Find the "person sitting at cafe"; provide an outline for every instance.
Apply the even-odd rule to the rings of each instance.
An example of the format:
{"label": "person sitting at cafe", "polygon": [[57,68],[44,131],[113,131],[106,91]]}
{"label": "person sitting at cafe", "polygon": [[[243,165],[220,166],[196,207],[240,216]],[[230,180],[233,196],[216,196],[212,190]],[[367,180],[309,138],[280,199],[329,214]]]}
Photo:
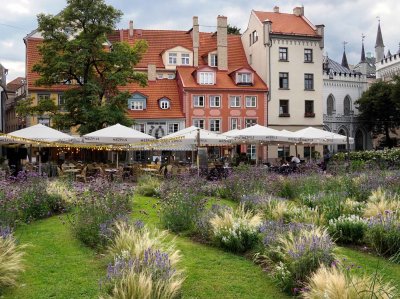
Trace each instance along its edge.
{"label": "person sitting at cafe", "polygon": [[292,156],[291,158],[291,162],[296,164],[297,165],[301,162],[299,158],[300,157]]}

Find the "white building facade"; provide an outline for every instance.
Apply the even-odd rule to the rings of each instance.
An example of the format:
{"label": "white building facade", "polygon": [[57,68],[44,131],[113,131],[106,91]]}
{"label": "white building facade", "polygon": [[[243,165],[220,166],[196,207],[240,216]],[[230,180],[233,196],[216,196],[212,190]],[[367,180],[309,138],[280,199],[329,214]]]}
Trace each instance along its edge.
{"label": "white building facade", "polygon": [[[304,7],[297,7],[293,9],[293,14],[280,13],[279,8],[275,7],[273,12],[251,11],[248,27],[241,37],[248,61],[253,68],[268,85],[269,89],[268,108],[268,116],[265,125],[278,130],[284,129],[294,131],[310,126],[323,128],[323,79],[321,71],[321,66],[323,62],[324,34],[324,25],[314,26],[304,15]],[[269,145],[268,156],[273,159],[282,156],[282,151],[286,151],[287,155],[295,155],[295,146],[284,149]],[[301,156],[308,156],[300,145],[297,150]],[[313,149],[321,151],[321,147]],[[310,148],[305,150],[309,152]]]}

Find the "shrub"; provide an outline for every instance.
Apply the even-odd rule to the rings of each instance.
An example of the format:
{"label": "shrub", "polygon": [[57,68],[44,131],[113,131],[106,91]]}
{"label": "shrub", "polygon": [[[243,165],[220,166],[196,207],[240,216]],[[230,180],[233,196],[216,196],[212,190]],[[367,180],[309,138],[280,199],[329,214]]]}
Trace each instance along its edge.
{"label": "shrub", "polygon": [[125,223],[116,223],[115,239],[109,248],[109,253],[114,257],[114,261],[108,265],[107,274],[106,287],[107,293],[106,298],[169,298],[175,298],[179,296],[181,286],[184,280],[183,271],[177,268],[180,257],[179,251],[174,249],[174,244],[166,245],[165,240],[167,233],[156,230],[151,230],[144,226],[140,225],[128,225]]}
{"label": "shrub", "polygon": [[366,276],[360,277],[354,276],[344,273],[339,269],[335,267],[327,267],[323,264],[316,272],[312,274],[302,293],[302,297],[306,299],[318,299],[322,298],[339,299],[345,298],[348,299],[371,299],[369,298],[384,299],[395,298],[396,288],[390,283],[385,283],[380,276],[370,277]]}
{"label": "shrub", "polygon": [[318,227],[310,229],[302,229],[296,233],[290,232],[282,236],[278,237],[277,241],[274,246],[270,247],[267,253],[279,261],[275,264],[274,275],[279,285],[285,290],[290,292],[302,285],[310,274],[317,270],[320,264],[329,265],[334,261],[333,249],[334,245],[327,231]]}
{"label": "shrub", "polygon": [[99,179],[99,180],[86,184],[77,197],[74,211],[67,216],[68,221],[71,226],[73,232],[76,237],[85,244],[90,247],[99,248],[106,246],[109,241],[109,234],[115,221],[122,218],[131,211],[133,192],[129,189],[120,184],[116,185],[107,181]]}
{"label": "shrub", "polygon": [[201,216],[205,208],[206,200],[201,195],[185,190],[176,189],[176,190],[170,192],[168,196],[162,199],[161,204],[160,216],[162,224],[167,228],[175,232],[188,231],[193,231],[197,222]]}
{"label": "shrub", "polygon": [[366,239],[367,243],[371,246],[380,254],[386,256],[394,256],[396,262],[400,262],[399,256],[400,250],[400,223],[395,213],[390,211],[386,211],[383,215],[372,217],[368,220],[368,226],[366,235]]}
{"label": "shrub", "polygon": [[24,254],[22,250],[25,246],[18,246],[9,228],[1,227],[0,225],[0,294],[3,287],[12,286],[16,286],[17,282],[18,275],[24,270],[23,261],[23,256]]}
{"label": "shrub", "polygon": [[356,215],[349,215],[351,216],[342,215],[337,219],[333,219],[329,221],[329,225],[328,230],[332,237],[336,239],[337,242],[342,243],[358,243],[363,240],[367,227],[366,220]]}
{"label": "shrub", "polygon": [[60,194],[53,193],[49,193],[47,189],[49,182],[46,178],[40,177],[34,174],[27,175],[21,172],[17,176],[7,181],[0,182],[1,189],[0,194],[0,224],[14,226],[18,224],[18,222],[28,222],[65,211],[67,204],[63,199]]}
{"label": "shrub", "polygon": [[161,183],[159,179],[156,177],[148,175],[143,175],[138,178],[138,179],[136,190],[139,194],[146,196],[159,196],[159,191]]}
{"label": "shrub", "polygon": [[364,211],[364,217],[368,218],[373,216],[382,215],[387,211],[396,211],[400,209],[400,201],[397,195],[392,195],[386,192],[381,188],[376,189],[378,190],[373,191],[369,198]]}
{"label": "shrub", "polygon": [[219,246],[233,252],[243,252],[252,248],[256,245],[259,239],[258,233],[258,229],[261,224],[261,220],[262,218],[260,214],[254,214],[249,211],[246,212],[243,205],[241,205],[235,210],[232,209],[223,211],[222,215],[216,215],[209,220],[212,228],[212,235],[215,243]]}

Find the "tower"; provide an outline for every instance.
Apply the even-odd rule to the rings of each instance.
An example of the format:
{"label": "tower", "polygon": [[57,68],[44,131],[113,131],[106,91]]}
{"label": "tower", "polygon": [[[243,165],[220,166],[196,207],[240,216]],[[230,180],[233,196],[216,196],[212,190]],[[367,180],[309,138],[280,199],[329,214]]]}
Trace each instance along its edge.
{"label": "tower", "polygon": [[349,67],[346,54],[345,49],[345,45],[346,47],[347,42],[344,41],[343,43],[344,49],[342,59],[341,65],[346,68],[349,69]]}
{"label": "tower", "polygon": [[382,35],[380,24],[380,20],[378,18],[378,28],[376,40],[375,49],[376,60],[377,62],[381,61],[384,57],[384,47]]}

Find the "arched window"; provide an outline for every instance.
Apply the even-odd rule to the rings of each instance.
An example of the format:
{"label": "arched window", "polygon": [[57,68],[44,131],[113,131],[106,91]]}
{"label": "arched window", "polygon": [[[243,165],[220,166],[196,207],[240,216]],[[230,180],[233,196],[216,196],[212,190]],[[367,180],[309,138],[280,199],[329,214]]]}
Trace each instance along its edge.
{"label": "arched window", "polygon": [[[337,148],[339,152],[347,151],[346,150],[346,144],[339,144]],[[345,136],[347,136],[347,131],[345,131],[342,127],[338,132],[338,134]]]}
{"label": "arched window", "polygon": [[331,115],[333,114],[334,106],[334,99],[332,95],[329,95],[327,99],[327,115]]}
{"label": "arched window", "polygon": [[170,103],[169,99],[165,98],[163,98],[159,100],[159,104],[160,108],[166,110],[164,109],[169,109],[170,107]]}
{"label": "arched window", "polygon": [[345,116],[349,116],[350,115],[351,107],[351,100],[349,96],[347,95],[344,100],[344,114]]}

